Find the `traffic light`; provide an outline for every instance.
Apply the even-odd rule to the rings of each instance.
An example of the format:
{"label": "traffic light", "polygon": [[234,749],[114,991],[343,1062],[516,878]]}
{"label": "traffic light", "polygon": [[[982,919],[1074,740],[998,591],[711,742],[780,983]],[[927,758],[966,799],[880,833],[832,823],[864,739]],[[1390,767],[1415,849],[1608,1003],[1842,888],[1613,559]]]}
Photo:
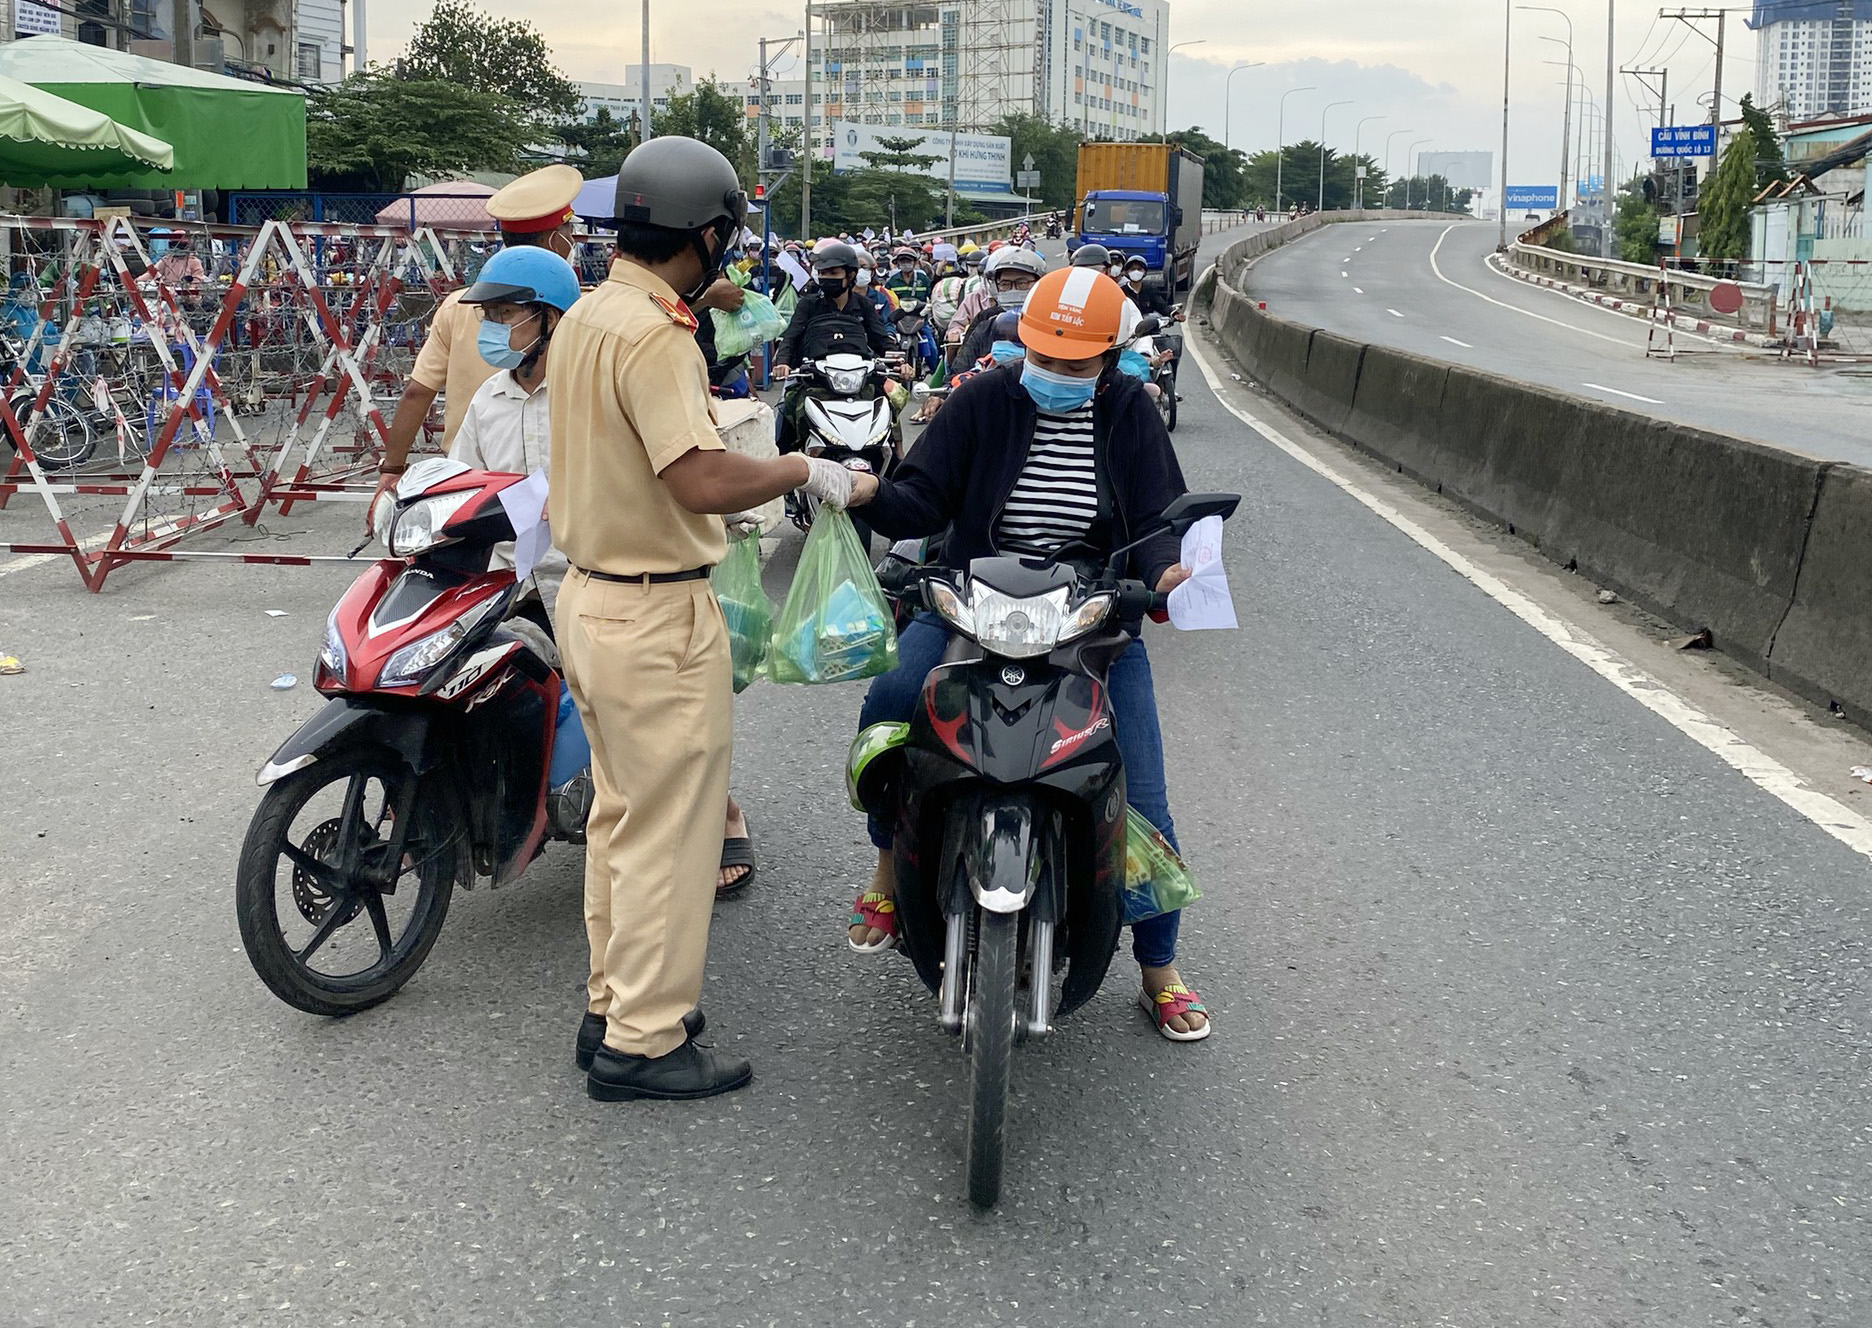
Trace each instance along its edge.
{"label": "traffic light", "polygon": [[757,203],[765,201],[766,195],[766,185],[763,183],[756,183],[752,195],[752,201]]}

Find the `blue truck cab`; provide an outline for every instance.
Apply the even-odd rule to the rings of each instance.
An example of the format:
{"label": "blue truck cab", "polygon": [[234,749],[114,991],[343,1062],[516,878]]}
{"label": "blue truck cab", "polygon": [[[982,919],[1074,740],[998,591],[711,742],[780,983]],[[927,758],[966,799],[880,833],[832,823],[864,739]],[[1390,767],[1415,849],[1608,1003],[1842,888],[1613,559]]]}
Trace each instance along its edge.
{"label": "blue truck cab", "polygon": [[1146,259],[1150,282],[1164,284],[1172,293],[1187,289],[1193,280],[1196,252],[1201,238],[1203,169],[1201,159],[1175,145],[1136,143],[1083,143],[1079,152],[1077,223],[1069,240],[1069,252],[1088,242],[1103,245],[1122,261],[1136,254]]}

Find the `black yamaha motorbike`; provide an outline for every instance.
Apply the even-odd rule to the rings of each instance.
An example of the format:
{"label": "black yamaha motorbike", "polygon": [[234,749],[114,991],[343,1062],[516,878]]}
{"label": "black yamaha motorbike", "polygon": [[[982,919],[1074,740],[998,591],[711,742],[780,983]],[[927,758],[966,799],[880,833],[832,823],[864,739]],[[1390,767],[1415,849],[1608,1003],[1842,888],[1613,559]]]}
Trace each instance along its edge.
{"label": "black yamaha motorbike", "polygon": [[[908,725],[872,725],[854,742],[847,782],[854,806],[893,823],[898,936],[925,984],[938,995],[940,1027],[961,1035],[969,1060],[967,1168],[969,1198],[987,1208],[999,1199],[1006,1139],[1006,1103],[1015,1043],[1051,1031],[1052,1020],[1082,1006],[1100,988],[1120,938],[1126,851],[1126,784],[1107,694],[1108,670],[1133,640],[1122,625],[1162,606],[1164,596],[1120,574],[1133,542],[1103,562],[1074,563],[1075,545],[1045,562],[1006,557],[973,560],[965,573],[924,569],[921,602],[943,619],[953,636]],[[1232,516],[1240,496],[1190,493],[1174,501],[1144,538],[1169,530],[1181,534],[1207,515]]]}

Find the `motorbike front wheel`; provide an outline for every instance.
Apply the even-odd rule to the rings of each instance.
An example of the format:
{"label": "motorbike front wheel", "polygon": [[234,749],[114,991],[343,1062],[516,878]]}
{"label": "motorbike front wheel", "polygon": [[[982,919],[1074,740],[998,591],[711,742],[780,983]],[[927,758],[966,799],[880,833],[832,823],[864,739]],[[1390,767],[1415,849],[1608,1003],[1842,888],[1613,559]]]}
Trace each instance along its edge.
{"label": "motorbike front wheel", "polygon": [[1016,1034],[1019,958],[1019,915],[980,911],[976,956],[968,974],[969,991],[965,1022],[969,1068],[970,1113],[967,1130],[967,1179],[970,1202],[979,1208],[991,1208],[999,1201],[1006,1139],[1006,1108]]}
{"label": "motorbike front wheel", "polygon": [[1167,431],[1173,433],[1177,425],[1177,397],[1174,380],[1166,375],[1159,379],[1160,394],[1157,404],[1164,417]]}
{"label": "motorbike front wheel", "polygon": [[281,1000],[307,1013],[336,1016],[361,1011],[387,999],[414,975],[439,937],[456,881],[468,879],[472,864],[465,817],[445,782],[421,778],[391,752],[372,748],[346,752],[291,774],[268,787],[249,827],[239,862],[236,886],[237,919],[244,948],[259,978]]}

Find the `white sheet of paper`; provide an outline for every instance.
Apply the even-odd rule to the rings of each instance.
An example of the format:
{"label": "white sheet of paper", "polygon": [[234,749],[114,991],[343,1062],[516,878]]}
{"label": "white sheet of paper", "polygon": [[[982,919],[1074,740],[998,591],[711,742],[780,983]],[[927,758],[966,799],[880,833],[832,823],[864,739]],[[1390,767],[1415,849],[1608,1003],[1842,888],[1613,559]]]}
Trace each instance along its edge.
{"label": "white sheet of paper", "polygon": [[796,289],[805,287],[811,280],[809,273],[792,254],[783,251],[773,259],[773,265],[789,275]]}
{"label": "white sheet of paper", "polygon": [[1197,523],[1183,537],[1180,561],[1193,572],[1189,579],[1171,591],[1168,597],[1168,612],[1171,625],[1182,630],[1213,630],[1238,628],[1238,622],[1221,556],[1223,519],[1213,515]]}
{"label": "white sheet of paper", "polygon": [[534,472],[525,480],[500,491],[500,501],[516,533],[514,554],[516,579],[525,581],[551,544],[551,531],[543,513],[548,493],[547,473],[543,468]]}

